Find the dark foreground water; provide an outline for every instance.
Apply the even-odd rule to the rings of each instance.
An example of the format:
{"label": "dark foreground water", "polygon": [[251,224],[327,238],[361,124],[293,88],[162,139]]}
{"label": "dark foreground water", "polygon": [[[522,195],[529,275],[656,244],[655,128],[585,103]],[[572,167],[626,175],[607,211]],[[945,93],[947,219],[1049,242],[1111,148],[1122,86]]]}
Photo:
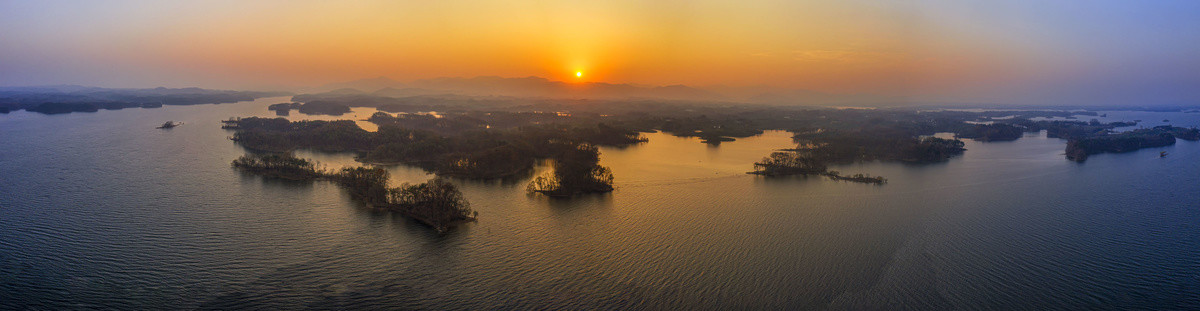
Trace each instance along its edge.
{"label": "dark foreground water", "polygon": [[[777,131],[711,148],[694,140],[650,133],[650,143],[623,149],[602,148],[602,162],[615,172],[616,192],[564,201],[525,195],[524,183],[487,183],[457,180],[481,220],[442,236],[399,216],[363,209],[333,184],[283,182],[239,174],[228,163],[245,152],[229,140],[217,121],[232,116],[269,115],[264,106],[285,100],[271,99],[247,103],[109,111],[48,116],[23,112],[0,115],[0,309],[302,309],[394,308],[469,309],[519,308],[572,309],[1132,309],[1200,309],[1200,143],[1182,141],[1171,147],[1093,156],[1083,165],[1063,159],[1064,141],[1033,134],[1014,142],[982,143],[967,141],[967,153],[946,163],[920,166],[875,163],[838,167],[841,172],[887,176],[891,183],[879,186],[806,178],[769,179],[742,174],[772,149],[791,147],[788,134]],[[1176,125],[1200,125],[1200,114],[1132,114],[1152,125],[1168,118]],[[416,169],[392,167],[393,177],[415,183],[431,177]],[[336,166],[353,163],[349,154],[302,154]],[[186,123],[166,132],[152,128],[169,119]],[[1108,120],[1120,119],[1122,113],[1110,112]]]}

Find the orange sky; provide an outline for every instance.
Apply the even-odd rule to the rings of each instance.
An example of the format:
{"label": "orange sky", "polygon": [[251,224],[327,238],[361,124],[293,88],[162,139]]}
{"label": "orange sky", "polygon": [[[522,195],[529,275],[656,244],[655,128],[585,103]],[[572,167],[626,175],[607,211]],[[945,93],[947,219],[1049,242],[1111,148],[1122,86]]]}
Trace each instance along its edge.
{"label": "orange sky", "polygon": [[576,82],[575,71],[584,71],[582,80],[659,85],[765,85],[839,93],[872,93],[946,100],[997,101],[1012,92],[1046,92],[1037,86],[1060,82],[1078,88],[1104,82],[1080,81],[1095,73],[1123,75],[1130,71],[1153,76],[1158,68],[1177,68],[1185,78],[1195,78],[1183,70],[1197,68],[1197,25],[1191,3],[1165,1],[1131,10],[1120,2],[1043,3],[1034,1],[990,2],[934,1],[380,1],[0,2],[0,38],[9,43],[0,49],[0,85],[72,83],[105,86],[199,86],[224,88],[295,87],[381,76],[402,80],[454,76],[537,76]]}

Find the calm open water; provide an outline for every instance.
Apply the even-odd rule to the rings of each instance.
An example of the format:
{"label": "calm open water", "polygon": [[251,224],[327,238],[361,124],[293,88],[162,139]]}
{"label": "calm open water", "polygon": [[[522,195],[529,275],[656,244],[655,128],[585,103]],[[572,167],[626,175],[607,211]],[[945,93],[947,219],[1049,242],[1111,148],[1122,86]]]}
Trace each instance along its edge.
{"label": "calm open water", "polygon": [[[1065,141],[1033,133],[1015,142],[981,143],[967,140],[967,153],[943,164],[915,165],[871,163],[838,167],[838,171],[886,176],[890,183],[880,186],[799,177],[772,179],[742,174],[774,149],[792,147],[788,133],[775,132],[710,147],[695,140],[649,133],[649,143],[622,149],[602,148],[602,163],[614,170],[616,192],[564,201],[525,195],[525,181],[510,183],[456,180],[481,220],[442,236],[402,217],[358,207],[334,184],[285,182],[240,174],[228,164],[243,153],[217,121],[233,116],[272,115],[265,107],[288,99],[274,98],[235,104],[132,109],[47,116],[20,111],[0,116],[0,309],[299,309],[396,308],[465,309],[526,308],[549,309],[1131,309],[1200,309],[1200,143],[1181,141],[1176,146],[1094,156],[1081,165],[1062,158]],[[1106,121],[1141,119],[1148,124],[1200,125],[1200,113],[1110,112]],[[401,165],[390,169],[397,182],[420,182],[432,176]],[[301,153],[335,167],[354,163],[350,154]],[[186,122],[173,130],[153,129],[167,119]],[[374,111],[355,109],[358,119]]]}

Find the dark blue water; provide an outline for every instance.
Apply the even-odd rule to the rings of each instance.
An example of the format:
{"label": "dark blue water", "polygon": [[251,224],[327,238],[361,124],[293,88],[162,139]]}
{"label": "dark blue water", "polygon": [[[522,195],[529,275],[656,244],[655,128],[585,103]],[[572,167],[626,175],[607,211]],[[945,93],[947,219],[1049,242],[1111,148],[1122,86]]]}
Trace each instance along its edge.
{"label": "dark blue water", "polygon": [[[242,175],[228,165],[245,151],[228,140],[218,121],[233,116],[270,115],[265,106],[285,99],[270,99],[247,103],[109,111],[48,116],[21,112],[0,115],[0,309],[271,309],[424,308],[447,309],[535,308],[732,309],[1200,309],[1200,143],[1182,141],[1174,146],[1128,153],[1096,155],[1080,165],[1063,159],[1064,141],[1033,134],[1014,142],[968,143],[966,154],[943,164],[913,165],[871,163],[838,167],[838,171],[886,176],[890,183],[879,186],[798,177],[771,179],[742,174],[773,149],[791,147],[787,133],[776,132],[710,147],[693,140],[652,133],[648,144],[622,149],[602,149],[602,161],[616,175],[617,191],[606,195],[559,201],[524,194],[524,182],[493,183],[456,180],[481,220],[442,236],[401,217],[362,208],[333,184],[283,182]],[[1200,126],[1200,114],[1130,114],[1132,118]],[[390,167],[397,182],[420,182],[430,176],[414,168]],[[354,164],[351,155],[302,153],[334,166]],[[169,119],[186,123],[167,132],[152,128]],[[1109,121],[1123,118],[1121,112],[1109,112]]]}

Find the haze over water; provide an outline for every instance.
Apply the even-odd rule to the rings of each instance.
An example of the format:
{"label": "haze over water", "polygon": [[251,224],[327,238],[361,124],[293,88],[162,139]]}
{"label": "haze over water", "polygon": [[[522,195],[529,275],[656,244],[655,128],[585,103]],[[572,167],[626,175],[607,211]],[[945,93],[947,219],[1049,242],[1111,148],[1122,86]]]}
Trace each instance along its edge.
{"label": "haze over water", "polygon": [[[120,309],[283,310],[305,309],[918,310],[1200,309],[1200,84],[1200,1],[752,0],[566,1],[520,0],[0,1],[0,310]],[[357,161],[413,164],[374,166]]]}
{"label": "haze over water", "polygon": [[[882,186],[832,181],[824,178],[767,178],[743,174],[772,150],[793,147],[789,134],[776,131],[711,147],[692,139],[652,133],[648,143],[621,149],[601,148],[601,163],[614,171],[616,192],[563,201],[525,194],[526,179],[509,183],[454,180],[479,214],[479,221],[441,236],[399,215],[372,211],[356,204],[335,184],[286,182],[238,173],[228,163],[246,152],[229,140],[217,121],[233,116],[270,115],[265,106],[287,98],[268,98],[252,102],[48,115],[19,111],[0,117],[0,122],[0,282],[0,298],[0,309],[122,308],[126,309],[467,308],[606,308],[741,309],[745,308],[1078,309],[1109,308],[1200,309],[1200,165],[1200,143],[1190,142],[1126,153],[1093,155],[1085,164],[1063,159],[1064,141],[1033,133],[1013,142],[967,142],[967,152],[945,163],[922,165],[872,163],[835,167],[839,171],[887,176],[889,183]],[[1200,113],[1108,112],[1108,121],[1169,119],[1176,126],[1200,126]],[[396,182],[419,182],[432,177],[417,168],[388,167]],[[353,164],[352,155],[302,152],[333,167]],[[152,128],[163,120],[183,121],[184,125],[164,132]]]}
{"label": "haze over water", "polygon": [[896,103],[1086,105],[1193,105],[1200,100],[1200,40],[1200,2],[1184,0],[1126,1],[893,1],[754,0],[750,1],[577,1],[479,0],[452,2],[402,1],[265,1],[0,1],[0,36],[7,43],[0,50],[0,86],[71,84],[106,87],[195,87],[233,89],[302,90],[327,83],[383,76],[405,81],[446,77],[540,77],[572,83],[601,82],[702,87],[719,93],[780,94],[816,92],[851,96],[852,104]]}

